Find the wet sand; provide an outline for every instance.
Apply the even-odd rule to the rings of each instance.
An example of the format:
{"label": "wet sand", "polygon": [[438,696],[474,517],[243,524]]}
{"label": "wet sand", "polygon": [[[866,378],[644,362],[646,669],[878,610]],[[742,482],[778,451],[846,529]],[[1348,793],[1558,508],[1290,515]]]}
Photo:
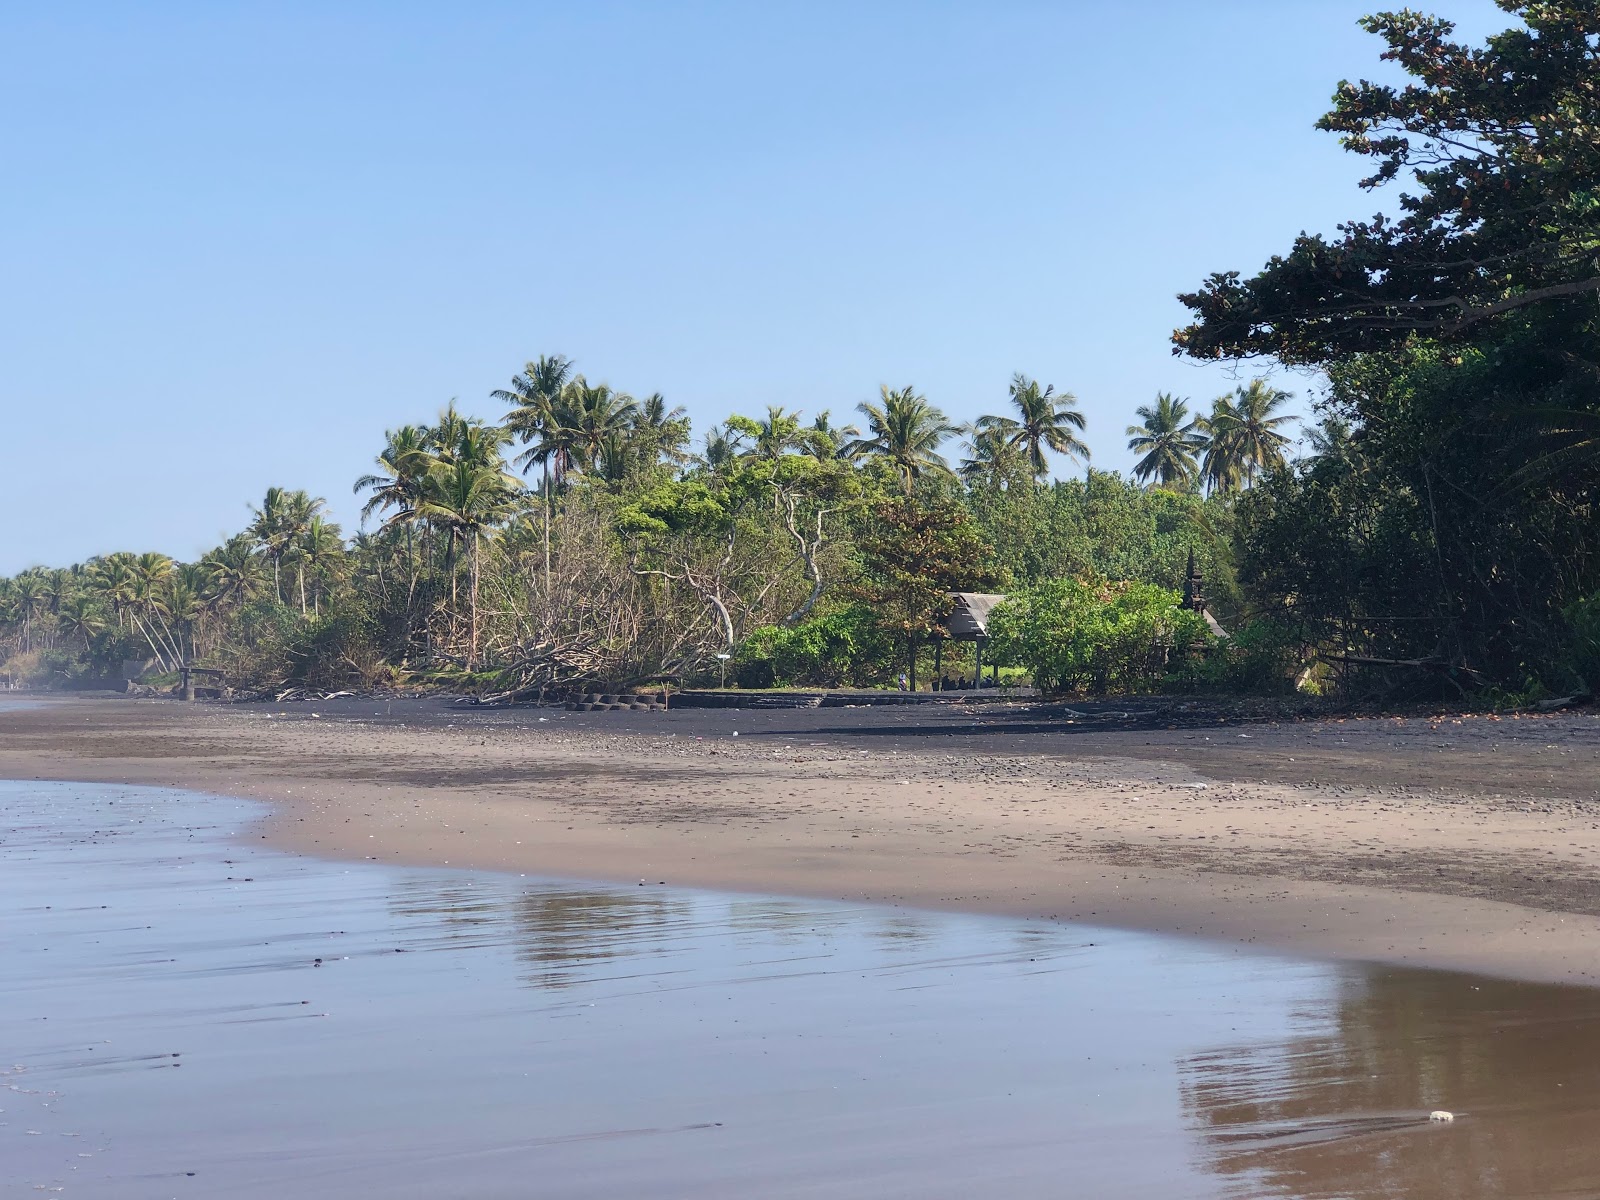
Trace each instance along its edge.
{"label": "wet sand", "polygon": [[[1436,1200],[1594,1194],[1599,1189],[1600,991],[1399,968],[1323,964],[1083,926],[634,885],[610,887],[443,869],[332,862],[280,853],[251,838],[254,805],[190,793],[110,785],[0,783],[0,1195],[119,1200],[190,1198],[683,1197],[1263,1197]],[[1457,1112],[1448,1124],[1426,1119],[1440,1106]]]}
{"label": "wet sand", "polygon": [[1203,714],[1075,718],[976,708],[614,714],[450,709],[438,702],[341,701],[265,707],[71,701],[0,713],[0,776],[174,785],[272,801],[270,843],[329,856],[677,884],[1079,921],[1259,945],[1308,955],[1472,970],[1527,980],[1600,982],[1600,721],[1584,713],[1532,718],[1236,724]]}

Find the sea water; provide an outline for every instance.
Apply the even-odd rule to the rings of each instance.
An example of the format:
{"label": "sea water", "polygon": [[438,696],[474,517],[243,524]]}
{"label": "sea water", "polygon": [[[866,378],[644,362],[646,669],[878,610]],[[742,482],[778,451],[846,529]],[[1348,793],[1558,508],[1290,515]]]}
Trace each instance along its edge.
{"label": "sea water", "polygon": [[[254,804],[165,789],[9,781],[0,793],[0,1195],[114,1198],[911,1197],[1507,1196],[1600,1193],[1600,992],[1391,968],[1323,964],[1080,926],[676,889],[651,879],[633,887],[309,859],[264,848]],[[1441,1107],[1460,1114],[1447,1125],[1426,1120]]]}

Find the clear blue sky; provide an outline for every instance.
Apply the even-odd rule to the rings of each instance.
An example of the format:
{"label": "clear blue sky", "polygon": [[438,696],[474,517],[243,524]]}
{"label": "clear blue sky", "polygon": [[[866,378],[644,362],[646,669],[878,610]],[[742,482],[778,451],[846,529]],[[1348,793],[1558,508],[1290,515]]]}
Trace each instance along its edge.
{"label": "clear blue sky", "polygon": [[[591,378],[686,405],[698,426],[772,403],[845,415],[882,384],[913,384],[958,420],[997,408],[1018,369],[1080,396],[1097,466],[1127,468],[1124,426],[1161,389],[1205,401],[1238,381],[1169,356],[1168,333],[1185,315],[1173,297],[1215,269],[1253,269],[1295,234],[1378,208],[1352,186],[1360,165],[1312,127],[1340,77],[1380,76],[1377,41],[1354,26],[1370,0],[1060,3],[16,4],[1,9],[0,396],[7,450],[0,474],[0,573],[125,548],[194,557],[240,526],[267,485],[311,488],[353,529],[358,505],[350,493],[391,427],[428,418],[446,401],[498,418],[486,395],[538,353],[566,353]],[[1486,0],[1455,0],[1430,6],[1476,37],[1509,21]],[[1312,380],[1283,375],[1281,385],[1305,394]]]}

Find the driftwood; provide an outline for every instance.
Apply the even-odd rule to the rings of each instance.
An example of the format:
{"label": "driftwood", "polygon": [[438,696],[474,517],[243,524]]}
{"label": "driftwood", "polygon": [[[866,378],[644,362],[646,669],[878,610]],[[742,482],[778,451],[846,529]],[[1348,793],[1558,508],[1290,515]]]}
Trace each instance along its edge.
{"label": "driftwood", "polygon": [[1534,709],[1541,712],[1552,712],[1589,703],[1593,698],[1590,693],[1585,692],[1562,697],[1543,700],[1535,703]]}
{"label": "driftwood", "polygon": [[1418,669],[1451,676],[1459,675],[1468,677],[1478,686],[1486,685],[1487,680],[1483,673],[1473,668],[1440,658],[1395,659],[1358,655],[1332,655],[1326,653],[1317,655],[1324,662],[1340,662],[1352,665],[1380,667],[1392,667]]}

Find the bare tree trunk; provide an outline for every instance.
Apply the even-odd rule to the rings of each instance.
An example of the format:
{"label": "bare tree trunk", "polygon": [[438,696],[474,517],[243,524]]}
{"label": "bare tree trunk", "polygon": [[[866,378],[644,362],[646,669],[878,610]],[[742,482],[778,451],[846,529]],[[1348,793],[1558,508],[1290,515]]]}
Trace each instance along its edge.
{"label": "bare tree trunk", "polygon": [[468,670],[476,670],[478,645],[478,609],[480,534],[475,529],[470,550],[469,575],[469,639]]}

